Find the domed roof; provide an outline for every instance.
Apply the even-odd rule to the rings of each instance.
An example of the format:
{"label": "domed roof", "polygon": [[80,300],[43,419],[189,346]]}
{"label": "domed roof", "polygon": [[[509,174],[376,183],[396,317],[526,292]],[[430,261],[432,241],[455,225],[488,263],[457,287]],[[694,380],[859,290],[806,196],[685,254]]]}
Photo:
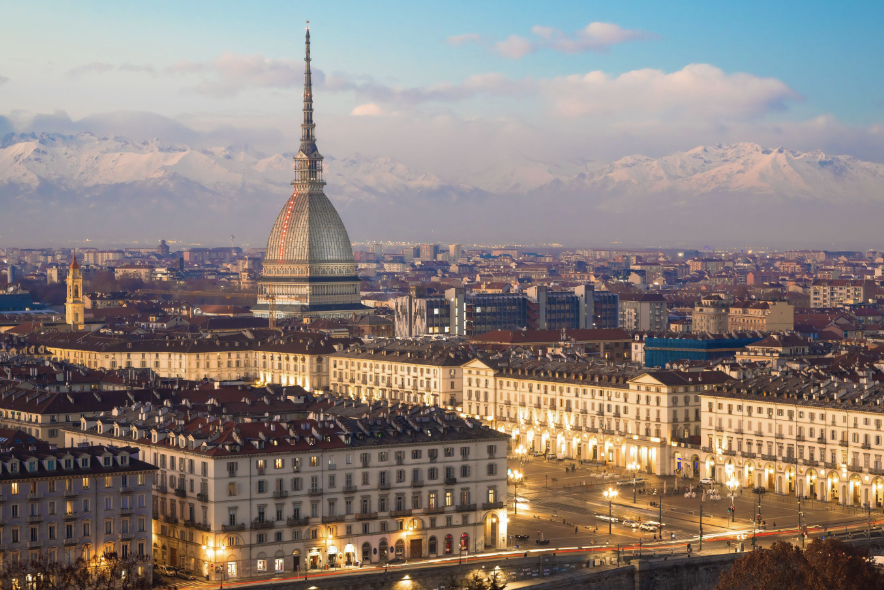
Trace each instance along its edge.
{"label": "domed roof", "polygon": [[310,191],[305,194],[294,193],[287,202],[279,214],[269,236],[264,262],[279,263],[353,263],[354,259],[350,239],[343,223],[332,203],[321,191]]}

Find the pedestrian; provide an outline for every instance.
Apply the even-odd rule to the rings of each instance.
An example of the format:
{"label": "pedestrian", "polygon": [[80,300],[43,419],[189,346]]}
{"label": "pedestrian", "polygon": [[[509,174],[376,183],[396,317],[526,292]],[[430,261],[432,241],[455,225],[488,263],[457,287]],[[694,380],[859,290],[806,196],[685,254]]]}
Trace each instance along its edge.
{"label": "pedestrian", "polygon": [[579,527],[575,526],[575,535],[578,534],[578,528]]}

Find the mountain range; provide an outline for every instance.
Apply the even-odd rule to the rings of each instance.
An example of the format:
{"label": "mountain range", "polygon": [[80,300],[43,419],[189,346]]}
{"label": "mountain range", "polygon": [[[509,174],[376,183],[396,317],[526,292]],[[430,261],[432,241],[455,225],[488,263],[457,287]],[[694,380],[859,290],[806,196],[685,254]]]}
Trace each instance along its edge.
{"label": "mountain range", "polygon": [[[461,241],[471,243],[551,241],[590,245],[619,241],[639,245],[691,245],[758,242],[825,246],[850,242],[851,247],[874,243],[877,227],[873,220],[884,212],[884,165],[842,156],[741,144],[704,146],[655,158],[635,154],[604,165],[592,162],[569,167],[531,162],[486,171],[463,182],[448,181],[428,172],[416,171],[389,157],[371,158],[358,153],[346,158],[325,157],[326,194],[335,202],[353,240]],[[265,155],[246,146],[202,149],[153,141],[136,143],[123,138],[76,134],[9,134],[0,141],[0,244],[45,244],[47,235],[58,241],[128,242],[167,239],[214,244],[226,243],[231,233],[259,247],[291,190],[291,154]],[[849,234],[839,235],[847,222]]]}

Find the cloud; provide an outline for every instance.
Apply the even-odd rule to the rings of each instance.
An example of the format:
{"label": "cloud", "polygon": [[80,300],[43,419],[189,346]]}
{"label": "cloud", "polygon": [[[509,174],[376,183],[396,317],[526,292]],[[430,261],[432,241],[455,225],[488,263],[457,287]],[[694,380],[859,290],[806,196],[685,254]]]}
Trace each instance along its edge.
{"label": "cloud", "polygon": [[304,65],[302,60],[276,60],[257,55],[245,56],[226,51],[211,62],[199,62],[181,61],[164,69],[167,73],[187,75],[200,73],[203,77],[193,90],[201,94],[223,97],[232,96],[248,88],[289,88],[303,83]]}
{"label": "cloud", "polygon": [[636,122],[662,118],[666,120],[703,119],[725,121],[756,117],[786,109],[791,102],[799,101],[803,98],[780,79],[760,77],[746,73],[728,73],[709,64],[690,64],[680,70],[668,73],[653,69],[636,70],[613,76],[600,71],[562,77],[512,79],[495,72],[471,75],[460,83],[441,83],[425,87],[393,87],[368,79],[357,79],[341,74],[328,75],[319,87],[330,92],[349,92],[377,107],[394,104],[397,108],[415,108],[424,104],[452,104],[483,96],[502,96],[520,99],[542,97],[551,104],[555,113],[566,118],[618,116]]}
{"label": "cloud", "polygon": [[66,73],[67,77],[75,80],[87,75],[96,74],[103,74],[114,71],[130,73],[147,73],[153,75],[157,74],[155,68],[150,65],[139,65],[126,63],[118,65],[100,62],[94,62],[69,69]]}
{"label": "cloud", "polygon": [[453,46],[457,46],[470,43],[475,43],[477,44],[482,43],[484,38],[480,34],[471,33],[448,37],[446,40],[446,42]]}
{"label": "cloud", "polygon": [[593,22],[572,35],[551,27],[535,26],[531,29],[533,38],[513,34],[501,41],[496,41],[492,38],[476,34],[466,34],[449,37],[446,42],[454,46],[473,43],[482,46],[490,46],[495,52],[504,57],[516,59],[543,49],[548,49],[567,54],[573,54],[589,51],[599,53],[607,53],[612,46],[635,41],[654,39],[658,36],[645,31],[625,29],[617,24],[598,22]]}
{"label": "cloud", "polygon": [[354,116],[380,116],[384,114],[383,108],[379,105],[375,103],[366,103],[353,108],[350,114]]}
{"label": "cloud", "polygon": [[669,73],[653,69],[636,70],[612,77],[600,71],[551,79],[542,83],[542,92],[553,103],[560,114],[567,117],[627,115],[632,119],[663,115],[676,118],[715,118],[721,120],[760,116],[770,112],[784,110],[791,101],[801,100],[801,96],[778,79],[758,77],[747,73],[728,74],[716,67],[706,64],[691,64],[678,71]]}
{"label": "cloud", "polygon": [[7,83],[9,80],[9,78],[4,76],[0,76],[0,85]]}

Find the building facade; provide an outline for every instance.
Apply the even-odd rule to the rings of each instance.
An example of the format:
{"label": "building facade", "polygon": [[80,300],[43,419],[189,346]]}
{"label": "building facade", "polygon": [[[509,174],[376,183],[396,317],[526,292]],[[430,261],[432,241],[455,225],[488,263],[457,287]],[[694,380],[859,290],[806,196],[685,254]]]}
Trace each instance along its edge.
{"label": "building facade", "polygon": [[221,581],[287,572],[322,571],[329,567],[476,553],[506,545],[506,437],[477,423],[437,409],[424,408],[404,411],[393,410],[356,419],[316,417],[287,423],[261,422],[238,424],[203,421],[178,428],[152,428],[148,433],[122,423],[100,432],[84,421],[83,430],[68,433],[78,439],[121,443],[124,439],[142,450],[158,468],[153,505],[157,563],[169,564]]}
{"label": "building facade", "polygon": [[668,324],[668,314],[666,302],[662,295],[656,294],[624,294],[619,296],[619,323],[621,328],[632,331],[638,330],[643,331],[664,331]]}

